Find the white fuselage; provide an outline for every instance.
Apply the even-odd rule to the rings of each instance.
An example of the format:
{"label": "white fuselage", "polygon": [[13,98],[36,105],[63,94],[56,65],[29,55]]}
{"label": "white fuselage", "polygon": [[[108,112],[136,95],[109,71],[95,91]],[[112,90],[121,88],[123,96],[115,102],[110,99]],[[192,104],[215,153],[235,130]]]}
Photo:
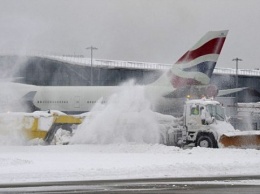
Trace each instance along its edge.
{"label": "white fuselage", "polygon": [[[100,103],[106,103],[108,99],[111,95],[121,91],[123,87],[119,86],[44,86],[46,87],[39,86],[35,86],[34,89],[36,93],[33,99],[33,105],[37,107],[38,109],[43,110],[47,110],[49,109],[62,111],[67,112],[86,112],[90,111],[96,102],[100,100]],[[152,106],[156,107],[158,101],[161,101],[162,96],[174,90],[173,88],[164,87],[144,86],[130,86],[133,87],[144,87],[144,94],[149,101],[150,99]]]}
{"label": "white fuselage", "polygon": [[[13,83],[0,83],[0,85],[3,90],[0,95],[0,102],[1,111],[16,110],[18,106],[23,105],[19,111],[26,110],[24,101],[31,102],[30,106],[33,105],[36,110],[57,110],[65,112],[77,113],[90,111],[92,109],[96,102],[100,100],[100,103],[106,103],[111,95],[121,92],[123,90],[134,88],[138,87],[143,88],[144,92],[145,98],[151,102],[151,106],[154,108],[158,107],[159,104],[162,105],[164,100],[165,106],[168,106],[168,99],[166,99],[163,96],[175,90],[173,87],[153,86],[148,85],[146,86],[129,86],[125,89],[124,86],[38,86],[25,84]],[[2,107],[7,107],[5,109]]]}
{"label": "white fuselage", "polygon": [[85,112],[90,111],[93,106],[98,100],[102,98],[103,103],[107,101],[107,98],[118,90],[118,87],[90,87],[78,86],[72,87],[74,86],[67,86],[51,87],[38,87],[36,94],[33,100],[34,105],[41,110],[45,110],[52,109],[68,112]]}

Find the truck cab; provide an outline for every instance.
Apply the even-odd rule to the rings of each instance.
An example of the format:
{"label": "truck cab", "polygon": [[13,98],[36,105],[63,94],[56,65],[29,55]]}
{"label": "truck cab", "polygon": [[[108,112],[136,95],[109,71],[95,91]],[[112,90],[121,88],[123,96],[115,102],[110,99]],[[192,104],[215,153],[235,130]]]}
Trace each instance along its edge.
{"label": "truck cab", "polygon": [[[191,143],[195,144],[195,146],[206,147],[210,147],[217,148],[218,146],[217,139],[218,141],[218,134],[215,128],[212,127],[213,123],[217,123],[218,121],[223,122],[221,121],[226,121],[225,111],[221,104],[217,101],[206,99],[197,99],[195,100],[189,100],[185,103],[183,116],[184,120],[184,125],[187,134],[186,141],[188,144]],[[202,119],[202,114],[204,115]]]}

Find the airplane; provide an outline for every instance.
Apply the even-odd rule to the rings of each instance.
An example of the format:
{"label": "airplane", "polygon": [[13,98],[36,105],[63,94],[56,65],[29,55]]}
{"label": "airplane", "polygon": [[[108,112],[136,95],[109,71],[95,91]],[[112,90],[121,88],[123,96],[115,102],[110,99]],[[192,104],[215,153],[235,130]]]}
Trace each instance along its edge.
{"label": "airplane", "polygon": [[[189,50],[167,71],[153,83],[144,86],[146,96],[149,97],[155,108],[162,104],[167,105],[168,101],[174,99],[175,95],[184,97],[194,89],[198,93],[211,91],[212,95],[216,95],[217,89],[209,83],[214,69],[228,33],[228,30],[223,30],[221,31],[209,31]],[[106,102],[109,97],[110,96],[120,90],[121,86],[39,86],[17,83],[9,83],[6,88],[12,88],[12,92],[9,96],[20,98],[23,96],[23,100],[29,103],[33,110],[57,110],[68,113],[81,113],[90,111],[97,101],[102,98],[102,102]]]}

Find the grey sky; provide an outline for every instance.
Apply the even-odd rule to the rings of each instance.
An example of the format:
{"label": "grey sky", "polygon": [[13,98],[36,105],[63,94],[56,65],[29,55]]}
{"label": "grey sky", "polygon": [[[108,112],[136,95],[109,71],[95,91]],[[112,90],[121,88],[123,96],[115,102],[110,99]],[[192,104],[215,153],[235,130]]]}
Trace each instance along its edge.
{"label": "grey sky", "polygon": [[238,57],[244,59],[238,66],[246,69],[259,68],[260,44],[260,0],[0,0],[0,51],[7,49],[14,48],[22,50],[30,49],[69,54],[83,54],[89,56],[90,52],[84,48],[92,45],[99,48],[94,53],[94,57],[104,59],[108,59],[151,62],[160,63],[174,63],[185,52],[205,33],[210,30],[222,30],[226,29],[230,30],[223,50],[218,63],[218,67],[235,67],[235,62],[231,62],[233,58]]}

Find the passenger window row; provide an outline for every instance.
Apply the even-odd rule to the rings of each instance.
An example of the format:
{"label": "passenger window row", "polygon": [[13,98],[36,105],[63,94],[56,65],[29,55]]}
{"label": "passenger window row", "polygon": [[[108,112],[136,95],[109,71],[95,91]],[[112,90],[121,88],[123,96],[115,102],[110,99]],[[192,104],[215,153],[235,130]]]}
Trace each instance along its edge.
{"label": "passenger window row", "polygon": [[[97,102],[95,101],[87,101],[87,103],[93,103],[93,104]],[[101,101],[101,105],[102,104],[106,103],[106,101]]]}
{"label": "passenger window row", "polygon": [[37,103],[61,103],[59,104],[63,103],[61,104],[68,103],[68,101],[67,101],[37,101]]}

